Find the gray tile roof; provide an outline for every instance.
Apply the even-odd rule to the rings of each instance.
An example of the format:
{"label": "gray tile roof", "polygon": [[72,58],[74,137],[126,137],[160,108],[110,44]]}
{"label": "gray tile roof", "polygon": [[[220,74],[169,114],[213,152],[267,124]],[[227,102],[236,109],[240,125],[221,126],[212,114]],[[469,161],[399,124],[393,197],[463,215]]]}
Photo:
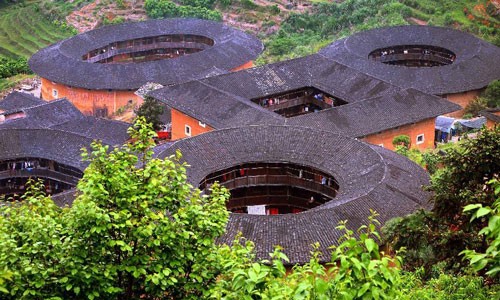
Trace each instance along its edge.
{"label": "gray tile roof", "polygon": [[[30,68],[40,76],[49,80],[71,86],[92,89],[112,89],[116,90],[137,89],[147,82],[154,82],[167,85],[205,77],[211,74],[217,74],[237,67],[256,58],[263,49],[262,43],[256,38],[243,32],[216,22],[204,20],[190,19],[164,19],[133,23],[128,23],[104,27],[84,33],[57,43],[41,50],[32,56],[29,61]],[[145,62],[124,64],[110,64],[90,63],[82,60],[82,56],[90,51],[107,45],[113,42],[168,34],[189,34],[205,36],[211,38],[215,43],[212,47],[199,52],[173,59],[168,59]]]}
{"label": "gray tile roof", "polygon": [[82,117],[84,118],[74,119],[51,127],[51,129],[64,131],[74,133],[96,140],[100,140],[113,145],[121,145],[130,138],[127,132],[127,130],[131,124],[119,121],[87,116]]}
{"label": "gray tile roof", "polygon": [[[387,27],[361,32],[335,42],[319,51],[319,54],[344,64],[359,71],[402,87],[411,87],[427,93],[439,95],[444,94],[456,93],[483,88],[492,81],[500,78],[500,68],[498,67],[500,59],[500,48],[486,42],[469,34],[449,28],[413,25],[405,26]],[[419,68],[390,65],[371,60],[367,57],[373,50],[402,45],[424,45],[435,46],[451,50],[456,54],[456,58],[452,64],[436,67],[423,67]]]}
{"label": "gray tile roof", "polygon": [[20,129],[2,128],[0,131],[0,160],[30,157],[42,158],[51,160],[77,168],[83,171],[87,164],[81,160],[81,148],[89,146],[93,140],[77,134],[55,130],[47,129]]}
{"label": "gray tile roof", "polygon": [[156,156],[162,158],[174,153],[179,148],[183,154],[183,158],[191,167],[187,169],[188,180],[196,187],[205,176],[213,172],[248,162],[289,162],[315,168],[332,175],[339,183],[339,194],[329,202],[310,210],[297,214],[270,216],[261,216],[232,213],[224,235],[219,242],[230,243],[238,232],[242,232],[243,236],[255,242],[257,257],[266,259],[275,245],[282,245],[292,264],[308,261],[312,244],[320,241],[323,261],[328,261],[328,247],[337,243],[342,233],[335,229],[339,221],[348,220],[348,228],[355,229],[365,222],[371,208],[379,212],[382,224],[391,218],[408,214],[420,208],[430,208],[428,193],[422,191],[421,186],[428,183],[428,175],[424,170],[409,160],[390,151],[330,132],[301,127],[264,125],[218,130],[175,142],[168,148],[156,153]]}
{"label": "gray tile roof", "polygon": [[479,113],[480,115],[485,117],[490,120],[496,123],[500,123],[500,115],[496,114],[494,114],[500,112],[500,108],[493,108],[491,109],[487,109],[480,112]]}
{"label": "gray tile roof", "polygon": [[[28,129],[49,129],[73,133],[91,139],[98,139],[106,143],[113,145],[119,145],[126,141],[129,137],[127,131],[130,124],[123,122],[104,119],[89,116],[85,116],[70,102],[65,99],[60,99],[48,102],[42,100],[36,105],[25,108],[21,107],[17,107],[9,112],[23,112],[25,117],[10,120],[0,123],[0,130],[9,128]],[[28,95],[30,100],[34,102],[36,98]],[[8,96],[9,99],[14,96]]]}
{"label": "gray tile roof", "polygon": [[215,128],[224,128],[230,126],[240,126],[252,124],[269,123],[275,124],[283,121],[282,117],[259,106],[249,101],[207,85],[200,81],[194,81],[186,83],[156,90],[148,93],[158,99],[169,107],[173,108],[197,119]]}
{"label": "gray tile roof", "polygon": [[38,105],[45,103],[43,100],[26,93],[18,92],[14,91],[6,96],[4,99],[0,100],[0,110],[6,112],[18,110],[20,109]]}
{"label": "gray tile roof", "polygon": [[[308,126],[329,130],[353,137],[359,137],[431,118],[460,109],[460,107],[444,99],[412,89],[404,89],[367,75],[339,63],[317,55],[313,55],[305,57],[277,63],[163,88],[148,93],[169,107],[180,111],[217,129],[254,124],[286,124]],[[250,99],[258,98],[294,90],[305,87],[314,87],[346,101],[348,104],[337,107],[286,119],[253,103]]]}
{"label": "gray tile roof", "polygon": [[334,132],[353,137],[362,137],[379,132],[429,119],[458,109],[458,105],[452,103],[441,98],[428,95],[412,89],[401,90],[393,94],[371,98],[330,109],[326,109],[318,112],[298,116],[293,118],[287,119],[287,124],[313,127]]}

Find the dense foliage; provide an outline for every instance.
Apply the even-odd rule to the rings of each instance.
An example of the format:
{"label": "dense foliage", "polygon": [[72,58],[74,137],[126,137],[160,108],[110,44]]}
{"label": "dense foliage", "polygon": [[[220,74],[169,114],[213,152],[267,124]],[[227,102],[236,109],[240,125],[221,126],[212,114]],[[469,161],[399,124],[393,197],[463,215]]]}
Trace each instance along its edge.
{"label": "dense foliage", "polygon": [[164,160],[152,159],[153,131],[140,119],[130,131],[133,142],[110,152],[108,148],[95,141],[86,156],[91,162],[78,186],[79,194],[71,208],[59,209],[50,199],[38,193],[27,194],[26,203],[0,207],[0,270],[5,270],[9,276],[2,284],[2,299],[19,299],[23,297],[50,299],[150,299],[154,298],[173,299],[196,299],[213,284],[219,271],[215,239],[223,233],[228,215],[225,208],[226,192],[215,184],[210,197],[203,196],[186,183],[185,166],[179,162],[179,156]]}
{"label": "dense foliage", "polygon": [[396,219],[386,224],[384,231],[385,236],[395,249],[406,246],[407,250],[403,255],[406,269],[414,269],[420,266],[425,266],[426,275],[430,274],[432,266],[439,262],[445,265],[445,269],[452,269],[460,272],[466,265],[459,253],[466,249],[476,250],[482,252],[486,251],[487,245],[486,240],[477,234],[484,225],[485,220],[479,219],[469,223],[469,216],[461,211],[469,204],[480,204],[486,206],[491,206],[495,199],[494,190],[491,185],[491,181],[500,173],[500,128],[490,130],[483,129],[475,139],[465,139],[456,147],[448,149],[447,155],[441,160],[445,167],[436,172],[432,178],[431,188],[434,193],[433,199],[434,207],[432,212],[418,212],[407,217]]}
{"label": "dense foliage", "polygon": [[8,58],[4,58],[0,57],[0,78],[5,78],[17,75],[18,74],[28,74],[32,73],[32,72],[28,65],[27,60],[26,58],[22,57],[15,59]]}
{"label": "dense foliage", "polygon": [[[465,232],[468,224],[460,224],[463,228],[455,229],[435,216],[436,212],[421,212],[399,221],[395,244],[405,245],[424,262],[420,264],[432,263],[430,275],[423,269],[401,273],[399,256],[388,256],[379,250],[376,213],[372,212],[367,224],[355,232],[348,230],[342,221],[337,228],[345,233],[337,246],[332,246],[330,263],[320,264],[318,244],[313,245],[310,262],[286,270],[287,259],[279,247],[271,254],[271,261],[256,262],[252,242],[238,238],[233,245],[216,246],[214,240],[223,233],[228,216],[225,206],[227,192],[214,183],[210,196],[203,196],[186,183],[185,165],[179,162],[179,155],[164,160],[152,159],[153,133],[142,117],[130,130],[132,142],[112,151],[96,141],[85,155],[91,162],[78,186],[79,193],[72,207],[61,209],[40,192],[44,187],[34,182],[22,202],[0,207],[0,291],[2,299],[217,299],[430,299],[494,299],[498,294],[498,286],[486,287],[482,278],[468,275],[453,276],[444,274],[449,255],[461,249],[450,249],[457,237],[451,236],[458,230]],[[488,227],[482,231],[488,238],[489,246],[484,253],[466,252],[473,266],[479,270],[485,266],[492,276],[498,271],[498,203],[490,207],[468,206],[480,220],[491,215]],[[486,155],[499,133],[495,132],[483,132],[477,141],[464,141],[471,153],[493,164]],[[419,253],[413,249],[413,244],[428,246],[431,250]],[[476,236],[476,232],[467,232],[468,240]],[[465,171],[452,164],[456,174]],[[448,181],[447,185],[460,185],[463,181],[453,182]],[[455,160],[459,157],[450,153],[449,159]],[[478,166],[476,172],[488,173]],[[481,192],[490,193],[488,187]]]}
{"label": "dense foliage", "polygon": [[500,80],[495,80],[490,83],[485,90],[482,95],[482,96],[485,100],[488,107],[494,108],[496,107],[500,107]]}
{"label": "dense foliage", "polygon": [[478,253],[474,250],[466,250],[462,252],[469,259],[471,264],[476,271],[487,269],[486,275],[495,276],[500,277],[500,181],[496,179],[491,182],[496,194],[497,198],[491,207],[478,204],[470,204],[464,208],[464,212],[474,211],[470,222],[488,217],[488,224],[478,233],[486,236],[488,243],[488,247],[484,253]]}
{"label": "dense foliage", "polygon": [[347,229],[344,221],[336,228],[345,232],[339,246],[332,246],[332,254],[331,263],[324,265],[319,263],[318,244],[313,245],[312,257],[309,262],[301,266],[295,266],[288,275],[282,262],[289,260],[278,248],[271,255],[271,262],[263,263],[254,262],[251,242],[242,244],[235,242],[232,250],[226,248],[225,255],[229,268],[222,273],[214,289],[210,291],[210,297],[216,299],[343,299],[393,299],[398,294],[398,286],[400,282],[398,257],[393,258],[380,251],[377,243],[378,235],[376,228],[376,213],[372,212],[368,225],[362,226],[356,234],[360,237],[355,237],[354,232]]}
{"label": "dense foliage", "polygon": [[454,27],[473,34],[500,46],[500,18],[496,15],[494,6],[488,1],[447,0],[443,1],[417,0],[347,0],[315,3],[311,12],[299,13],[291,13],[286,19],[277,33],[265,39],[266,49],[260,63],[272,62],[313,53],[333,40],[345,37],[359,31],[386,26],[413,24],[417,21],[433,25]]}
{"label": "dense foliage", "polygon": [[146,96],[143,103],[135,113],[139,117],[144,117],[146,121],[152,125],[154,130],[157,131],[161,129],[163,124],[161,120],[160,121],[160,117],[164,112],[165,108],[155,99],[149,96]]}
{"label": "dense foliage", "polygon": [[191,17],[218,21],[222,21],[222,16],[220,12],[207,8],[211,6],[210,1],[192,0],[186,1],[182,1],[189,5],[178,5],[168,0],[146,0],[144,5],[147,15],[151,18],[181,17]]}

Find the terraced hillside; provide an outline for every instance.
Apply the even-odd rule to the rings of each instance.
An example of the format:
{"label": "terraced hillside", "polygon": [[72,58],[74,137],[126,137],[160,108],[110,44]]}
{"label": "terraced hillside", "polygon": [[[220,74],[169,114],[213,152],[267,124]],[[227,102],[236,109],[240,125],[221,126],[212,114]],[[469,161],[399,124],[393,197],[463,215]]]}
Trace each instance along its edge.
{"label": "terraced hillside", "polygon": [[19,4],[1,5],[0,8],[0,57],[5,57],[12,58],[20,56],[28,57],[35,52],[40,49],[59,40],[66,38],[72,35],[72,31],[65,25],[57,25],[57,22],[52,22],[37,10],[36,2],[28,2]]}

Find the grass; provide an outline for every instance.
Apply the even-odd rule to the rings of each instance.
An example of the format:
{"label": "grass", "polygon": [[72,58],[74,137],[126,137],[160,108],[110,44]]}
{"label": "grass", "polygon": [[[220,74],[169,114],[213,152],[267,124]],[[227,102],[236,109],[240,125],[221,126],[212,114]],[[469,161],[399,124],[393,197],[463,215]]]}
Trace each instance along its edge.
{"label": "grass", "polygon": [[[41,13],[39,7],[42,1],[26,0],[12,4],[0,3],[0,57],[15,58],[20,56],[28,58],[37,51],[53,43],[71,36],[73,33],[71,29],[60,27],[60,23],[54,22]],[[10,78],[0,79],[0,92],[13,87],[21,81],[33,75],[28,75],[20,74]],[[64,6],[69,1],[63,1]]]}
{"label": "grass", "polygon": [[22,81],[28,78],[34,78],[35,76],[36,75],[28,74],[18,74],[18,75],[7,78],[0,79],[0,92],[10,88],[12,88]]}
{"label": "grass", "polygon": [[37,1],[27,1],[18,4],[4,5],[0,6],[0,57],[14,57],[21,56],[28,57],[40,49],[49,45],[57,41],[68,37],[72,35],[70,30],[60,27],[40,13],[37,8]]}

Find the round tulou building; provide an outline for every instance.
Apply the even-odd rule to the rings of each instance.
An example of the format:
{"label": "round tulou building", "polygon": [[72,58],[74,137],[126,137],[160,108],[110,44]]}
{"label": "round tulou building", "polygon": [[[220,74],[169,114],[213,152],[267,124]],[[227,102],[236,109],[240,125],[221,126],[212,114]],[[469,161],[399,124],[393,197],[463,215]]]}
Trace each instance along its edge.
{"label": "round tulou building", "polygon": [[[470,34],[450,28],[412,25],[380,28],[361,32],[335,42],[320,51],[319,54],[370,75],[401,87],[417,89],[426,93],[440,96],[465,108],[491,81],[500,79],[500,68],[496,67],[500,59],[500,48],[493,45]],[[449,115],[460,117],[463,113],[463,109]]]}
{"label": "round tulou building", "polygon": [[296,126],[260,125],[218,130],[160,146],[155,151],[157,157],[162,158],[169,156],[180,150],[183,155],[183,160],[191,166],[187,170],[188,180],[196,187],[208,193],[211,184],[217,181],[229,189],[231,196],[226,205],[231,212],[225,235],[219,241],[225,243],[231,243],[240,231],[245,238],[255,242],[257,257],[266,260],[276,244],[282,246],[291,264],[308,262],[312,244],[318,241],[323,254],[322,261],[328,261],[329,246],[336,244],[343,233],[335,228],[340,221],[348,220],[347,227],[354,230],[366,222],[372,208],[380,214],[378,218],[382,224],[394,217],[406,215],[420,208],[430,208],[428,193],[421,190],[421,186],[428,183],[429,177],[423,169],[406,158],[391,151],[334,133]]}
{"label": "round tulou building", "polygon": [[63,97],[68,99],[86,115],[109,116],[121,107],[141,103],[141,98],[134,93],[146,83],[157,83],[163,85],[170,85],[246,68],[253,66],[253,60],[263,51],[263,45],[257,38],[238,30],[213,21],[190,19],[164,19],[102,27],[59,42],[41,50],[30,58],[29,65],[34,72],[41,77],[42,85],[41,97],[48,101]]}

